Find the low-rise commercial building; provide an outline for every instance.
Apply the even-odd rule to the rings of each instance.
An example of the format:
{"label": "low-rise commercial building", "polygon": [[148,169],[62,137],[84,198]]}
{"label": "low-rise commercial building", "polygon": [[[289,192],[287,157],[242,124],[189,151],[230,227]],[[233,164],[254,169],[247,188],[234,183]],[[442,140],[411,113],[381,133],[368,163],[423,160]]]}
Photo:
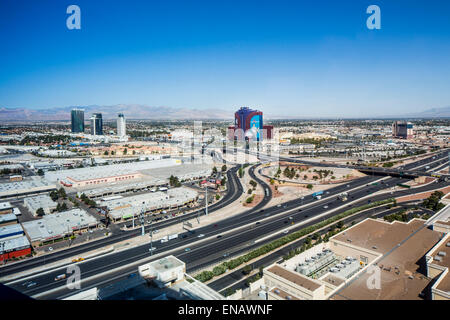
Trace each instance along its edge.
{"label": "low-rise commercial building", "polygon": [[0,239],[4,239],[3,240],[10,238],[19,236],[24,234],[24,230],[20,224],[12,224],[10,225],[1,226],[0,229]]}
{"label": "low-rise commercial building", "polygon": [[99,202],[99,207],[106,207],[109,211],[109,217],[115,221],[124,220],[131,218],[140,214],[143,209],[146,212],[154,212],[159,210],[170,209],[181,207],[193,202],[197,199],[198,193],[190,188],[181,187],[167,190],[127,197],[114,197],[109,200],[104,200]]}
{"label": "low-rise commercial building", "polygon": [[56,210],[57,206],[57,203],[51,199],[49,195],[40,195],[38,196],[32,197],[28,197],[24,199],[24,204],[27,209],[35,216],[37,216],[37,213],[36,213],[39,208],[42,208],[45,214],[49,214]]}
{"label": "low-rise commercial building", "polygon": [[2,198],[17,197],[29,195],[36,195],[42,193],[51,191],[56,189],[56,184],[50,183],[46,180],[38,177],[33,177],[32,179],[20,181],[4,183],[0,184],[0,199]]}
{"label": "low-rise commercial building", "polygon": [[17,222],[17,216],[13,213],[9,213],[11,214],[6,214],[0,215],[0,226],[10,225],[12,224],[16,224]]}
{"label": "low-rise commercial building", "polygon": [[31,255],[31,248],[30,243],[26,236],[19,236],[17,237],[9,238],[4,240],[0,239],[0,261],[3,261],[24,256]]}
{"label": "low-rise commercial building", "polygon": [[82,209],[75,209],[71,210],[43,216],[43,218],[38,220],[30,221],[22,223],[23,227],[33,246],[54,241],[54,240],[63,238],[66,236],[71,235],[75,232],[81,232],[88,229],[97,227],[98,221]]}
{"label": "low-rise commercial building", "polygon": [[0,204],[0,214],[9,214],[13,212],[13,207],[10,202],[3,202],[1,203]]}

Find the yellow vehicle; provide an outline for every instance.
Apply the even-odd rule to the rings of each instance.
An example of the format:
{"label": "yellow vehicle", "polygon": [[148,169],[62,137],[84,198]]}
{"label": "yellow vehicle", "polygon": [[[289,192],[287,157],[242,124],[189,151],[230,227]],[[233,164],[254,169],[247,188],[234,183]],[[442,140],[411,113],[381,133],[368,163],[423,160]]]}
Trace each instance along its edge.
{"label": "yellow vehicle", "polygon": [[81,257],[79,258],[73,259],[72,262],[79,262],[85,260],[85,259]]}
{"label": "yellow vehicle", "polygon": [[442,176],[434,174],[433,173],[432,177],[440,178]]}

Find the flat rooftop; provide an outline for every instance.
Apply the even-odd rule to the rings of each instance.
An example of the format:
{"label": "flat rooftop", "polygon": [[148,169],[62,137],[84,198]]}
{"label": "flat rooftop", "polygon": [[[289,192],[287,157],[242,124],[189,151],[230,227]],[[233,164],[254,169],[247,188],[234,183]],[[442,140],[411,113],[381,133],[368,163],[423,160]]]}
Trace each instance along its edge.
{"label": "flat rooftop", "polygon": [[424,227],[424,221],[417,219],[412,220],[408,223],[404,223],[397,221],[390,223],[379,220],[371,219],[367,219],[362,222],[344,231],[331,238],[330,241],[336,240],[366,249],[374,251],[379,253],[384,254],[390,250],[399,243],[418,230]]}
{"label": "flat rooftop", "polygon": [[[431,280],[425,276],[425,254],[439,242],[443,234],[429,229],[423,220],[414,219],[407,223],[397,222],[389,223],[379,220],[367,219],[347,230],[345,235],[338,235],[342,241],[346,241],[347,236],[352,238],[352,245],[381,252],[382,256],[377,260],[376,264],[381,270],[381,289],[369,289],[367,285],[369,274],[365,272],[353,279],[333,295],[331,299],[362,300],[411,300],[420,299],[419,294],[430,284]],[[372,245],[377,245],[378,249],[372,249]]]}
{"label": "flat rooftop", "polygon": [[13,207],[10,202],[3,202],[1,203],[0,204],[0,210],[3,210],[12,209]]}
{"label": "flat rooftop", "polygon": [[345,282],[345,280],[339,277],[337,277],[330,273],[328,273],[325,277],[321,279],[321,280],[330,284],[336,287],[337,287],[343,283]]}
{"label": "flat rooftop", "polygon": [[[450,238],[448,238],[447,241],[443,242],[440,246],[433,250],[432,255],[433,259],[432,264],[434,264],[445,267],[450,268]],[[450,277],[448,273],[441,281],[437,287],[437,289],[447,292],[450,292]]]}
{"label": "flat rooftop", "polygon": [[[18,250],[24,249],[30,247],[30,243],[27,237],[25,236],[17,236],[19,237],[9,238],[5,240],[0,240],[0,243],[4,244],[4,248],[5,251]],[[2,249],[3,245],[0,245],[0,249],[1,247]]]}
{"label": "flat rooftop", "polygon": [[132,174],[138,174],[141,170],[145,170],[157,168],[160,170],[162,168],[181,164],[181,160],[169,159],[164,159],[160,160],[140,161],[136,162],[116,164],[101,166],[90,167],[56,171],[50,171],[45,173],[45,178],[53,182],[69,179],[76,182],[96,179],[113,177],[118,176]]}
{"label": "flat rooftop", "polygon": [[19,224],[13,224],[9,225],[0,227],[0,238],[3,237],[7,237],[11,235],[12,234],[19,233],[23,233],[23,229],[21,225]]}
{"label": "flat rooftop", "polygon": [[289,281],[290,282],[295,283],[295,284],[311,291],[317,290],[320,286],[320,285],[310,280],[306,277],[301,275],[298,273],[291,271],[285,269],[277,265],[275,265],[270,268],[266,270],[270,272]]}
{"label": "flat rooftop", "polygon": [[16,214],[12,213],[8,214],[4,214],[0,215],[0,224],[1,224],[12,221],[16,221],[17,219]]}
{"label": "flat rooftop", "polygon": [[164,272],[171,269],[181,267],[185,265],[185,263],[173,256],[168,256],[155,261],[154,261],[148,264],[156,271],[159,272]]}
{"label": "flat rooftop", "polygon": [[40,195],[32,197],[28,197],[24,199],[24,204],[29,207],[30,211],[32,211],[32,213],[35,213],[39,208],[48,209],[55,208],[57,207],[57,203],[51,199],[52,198],[48,195],[44,194],[45,195]]}
{"label": "flat rooftop", "polygon": [[32,242],[37,241],[49,240],[51,239],[60,237],[66,234],[70,234],[74,230],[89,227],[97,224],[97,220],[82,209],[72,209],[72,210],[46,215],[42,217],[42,219],[30,221],[22,223],[23,227],[30,238]]}
{"label": "flat rooftop", "polygon": [[52,184],[45,180],[41,178],[35,178],[32,180],[27,180],[19,181],[4,183],[0,184],[0,193],[13,192],[23,192],[27,190],[30,190],[38,188],[47,187],[54,187],[54,184]]}

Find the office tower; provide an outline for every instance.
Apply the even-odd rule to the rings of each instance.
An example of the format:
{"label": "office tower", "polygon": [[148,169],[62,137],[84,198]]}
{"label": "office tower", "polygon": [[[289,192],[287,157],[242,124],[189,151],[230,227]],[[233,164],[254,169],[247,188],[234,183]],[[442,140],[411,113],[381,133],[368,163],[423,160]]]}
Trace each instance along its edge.
{"label": "office tower", "polygon": [[392,135],[396,138],[409,139],[413,138],[413,124],[409,122],[403,121],[396,121],[393,124],[392,131]]}
{"label": "office tower", "polygon": [[79,133],[84,132],[84,110],[80,109],[72,109],[71,112],[71,127],[72,133]]}
{"label": "office tower", "polygon": [[90,119],[91,121],[91,134],[94,135],[103,135],[103,129],[102,114],[100,113],[94,113]]}
{"label": "office tower", "polygon": [[120,113],[118,114],[117,123],[117,136],[122,137],[126,136],[126,124],[124,116],[122,113]]}
{"label": "office tower", "polygon": [[273,126],[263,125],[263,113],[257,110],[253,110],[247,107],[241,107],[235,114],[235,125],[228,128],[228,140],[240,140],[257,141],[261,141],[264,139],[271,139],[272,137]]}

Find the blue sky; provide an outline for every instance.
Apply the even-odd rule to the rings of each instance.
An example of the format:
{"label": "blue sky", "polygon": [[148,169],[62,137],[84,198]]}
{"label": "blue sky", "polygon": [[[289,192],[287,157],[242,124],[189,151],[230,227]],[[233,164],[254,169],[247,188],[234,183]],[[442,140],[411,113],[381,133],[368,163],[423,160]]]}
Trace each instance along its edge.
{"label": "blue sky", "polygon": [[[256,107],[271,115],[292,116],[363,116],[401,114],[450,105],[450,1],[408,1],[404,0],[374,1],[341,0],[337,1],[263,1],[214,1],[183,1],[31,0],[0,0],[0,107],[42,108],[81,105],[143,104],[154,106],[197,108],[217,108],[233,111],[240,106]],[[81,9],[81,30],[67,30],[66,25],[66,7],[76,3]],[[381,9],[381,30],[368,30],[366,26],[366,7],[376,3]]]}

